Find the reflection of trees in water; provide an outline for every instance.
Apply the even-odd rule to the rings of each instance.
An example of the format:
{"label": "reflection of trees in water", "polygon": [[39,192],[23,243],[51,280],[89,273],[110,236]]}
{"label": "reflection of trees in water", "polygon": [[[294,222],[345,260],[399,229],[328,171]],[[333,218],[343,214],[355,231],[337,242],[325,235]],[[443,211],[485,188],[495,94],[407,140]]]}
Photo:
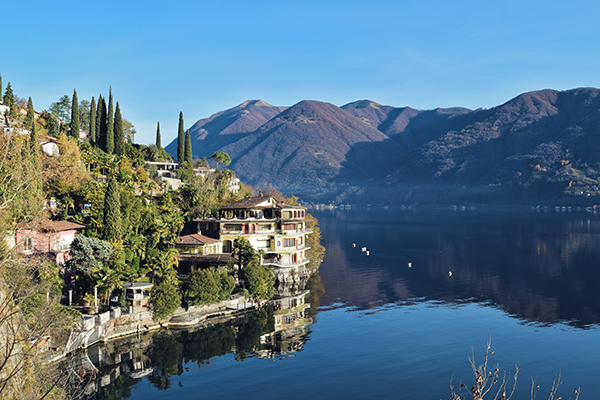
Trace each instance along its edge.
{"label": "reflection of trees in water", "polygon": [[[473,301],[491,303],[520,318],[535,322],[552,323],[564,321],[577,326],[600,323],[600,300],[597,294],[597,283],[600,279],[600,221],[596,215],[521,212],[496,212],[492,211],[457,213],[444,210],[389,211],[385,212],[359,210],[335,216],[319,215],[328,252],[324,267],[320,271],[328,291],[322,299],[325,305],[341,302],[361,308],[370,308],[389,303],[402,303],[419,299],[455,302]],[[372,251],[368,258],[355,249],[365,245]],[[356,241],[357,248],[350,246]],[[410,260],[412,268],[406,266]]]}

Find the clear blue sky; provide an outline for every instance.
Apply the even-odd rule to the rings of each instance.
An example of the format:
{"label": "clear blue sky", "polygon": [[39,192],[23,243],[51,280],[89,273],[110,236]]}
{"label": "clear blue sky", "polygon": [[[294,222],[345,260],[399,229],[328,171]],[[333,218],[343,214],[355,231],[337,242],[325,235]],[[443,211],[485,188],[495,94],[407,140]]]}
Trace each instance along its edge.
{"label": "clear blue sky", "polygon": [[561,90],[585,86],[600,87],[600,1],[425,1],[312,1],[118,1],[7,1],[0,6],[0,70],[4,89],[9,81],[18,97],[32,97],[36,110],[46,109],[53,102],[76,89],[80,100],[107,94],[110,85],[125,117],[137,127],[136,142],[153,143],[157,124],[160,120],[163,145],[176,136],[179,111],[184,113],[186,129],[199,119],[251,99],[261,99],[273,105],[290,106],[304,99],[327,101],[339,106],[362,98],[388,105],[425,109],[455,106],[476,108],[496,106],[523,92],[548,88]]}

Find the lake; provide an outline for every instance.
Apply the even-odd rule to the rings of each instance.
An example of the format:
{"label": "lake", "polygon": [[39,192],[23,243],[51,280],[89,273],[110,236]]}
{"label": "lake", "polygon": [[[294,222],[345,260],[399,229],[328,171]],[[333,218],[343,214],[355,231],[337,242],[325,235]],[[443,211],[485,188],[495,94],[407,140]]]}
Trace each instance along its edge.
{"label": "lake", "polygon": [[477,364],[482,363],[486,343],[491,339],[492,354],[488,362],[513,373],[517,364],[520,368],[515,399],[529,398],[532,378],[540,388],[537,399],[547,399],[556,373],[561,373],[560,395],[567,399],[578,386],[582,389],[581,399],[595,398],[600,391],[599,365],[600,316],[600,215],[586,212],[557,212],[553,210],[385,209],[358,208],[346,210],[312,210],[320,223],[327,254],[317,275],[310,281],[305,301],[282,318],[282,311],[270,308],[229,321],[210,321],[204,329],[172,330],[121,339],[79,354],[76,362],[84,367],[92,365],[100,370],[87,390],[101,388],[96,399],[188,399],[238,396],[251,399],[287,398],[362,399],[366,398],[449,399],[451,378],[456,389],[462,380],[470,387],[474,381],[469,359],[473,352]]}

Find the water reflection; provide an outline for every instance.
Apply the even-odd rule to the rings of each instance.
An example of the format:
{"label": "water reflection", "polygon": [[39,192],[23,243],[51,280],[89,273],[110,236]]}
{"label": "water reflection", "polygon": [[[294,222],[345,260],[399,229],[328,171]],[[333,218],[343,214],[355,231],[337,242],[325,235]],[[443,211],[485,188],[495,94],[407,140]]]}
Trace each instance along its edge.
{"label": "water reflection", "polygon": [[[600,322],[600,303],[597,288],[600,276],[600,221],[597,216],[584,213],[578,214],[535,213],[528,211],[495,212],[487,211],[453,212],[446,210],[360,210],[314,212],[321,224],[327,256],[320,271],[326,291],[321,300],[323,305],[340,303],[361,308],[375,308],[384,304],[412,302],[416,299],[441,300],[450,303],[472,301],[490,304],[527,321],[539,323],[567,322],[575,326],[583,327]],[[369,250],[369,256],[362,250],[363,246]]]}
{"label": "water reflection", "polygon": [[69,359],[70,367],[77,371],[77,382],[73,383],[91,399],[115,399],[128,398],[133,388],[145,377],[151,386],[159,390],[167,390],[172,388],[176,377],[182,375],[194,363],[200,370],[209,365],[212,358],[232,354],[236,361],[242,361],[250,357],[267,358],[283,357],[302,350],[310,332],[309,325],[313,323],[310,299],[312,299],[310,290],[302,290],[296,293],[286,292],[287,296],[279,295],[269,304],[256,311],[238,315],[231,319],[211,320],[191,329],[183,330],[164,330],[123,338],[82,351]]}

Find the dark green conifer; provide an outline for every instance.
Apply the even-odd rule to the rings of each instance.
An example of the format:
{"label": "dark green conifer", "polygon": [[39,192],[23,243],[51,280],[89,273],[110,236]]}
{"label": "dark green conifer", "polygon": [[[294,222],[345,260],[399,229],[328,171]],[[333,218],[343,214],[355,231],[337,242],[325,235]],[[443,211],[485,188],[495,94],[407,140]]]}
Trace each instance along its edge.
{"label": "dark green conifer", "polygon": [[157,122],[156,142],[156,146],[159,151],[162,148],[161,143],[160,125],[160,122]]}
{"label": "dark green conifer", "polygon": [[92,96],[92,99],[90,104],[89,125],[89,138],[90,144],[95,145],[96,145],[97,140],[96,135],[96,104],[94,96]]}
{"label": "dark green conifer", "polygon": [[99,116],[100,114],[99,120],[100,124],[99,135],[99,141],[100,147],[103,151],[107,152],[107,109],[105,99],[101,98],[102,102],[99,102]]}
{"label": "dark green conifer", "polygon": [[186,131],[185,142],[185,160],[188,164],[188,166],[192,167],[192,157],[193,159],[192,150],[191,139],[190,135],[189,130]]}
{"label": "dark green conifer", "polygon": [[122,239],[121,222],[120,192],[118,184],[115,178],[111,176],[109,179],[104,201],[103,230],[103,239],[112,243],[120,243]]}
{"label": "dark green conifer", "polygon": [[5,93],[3,97],[3,104],[6,106],[11,107],[14,105],[15,97],[14,99],[14,94],[10,82],[8,82]]}
{"label": "dark green conifer", "polygon": [[116,105],[116,109],[114,119],[114,153],[118,155],[123,155],[125,152],[125,146],[124,135],[123,122],[120,109],[119,103],[117,101]]}
{"label": "dark green conifer", "polygon": [[183,114],[184,113],[180,112],[179,117],[178,137],[177,158],[178,162],[180,163],[184,161],[185,153],[185,146],[184,125]]}
{"label": "dark green conifer", "polygon": [[102,109],[103,99],[101,95],[99,95],[98,104],[97,102],[96,119],[96,146],[102,148],[103,148],[103,143],[104,137],[101,130],[102,128],[102,121],[101,123],[102,115]]}
{"label": "dark green conifer", "polygon": [[107,114],[107,118],[106,149],[105,151],[111,155],[114,151],[114,114],[112,90],[110,88],[109,93],[109,100]]}
{"label": "dark green conifer", "polygon": [[71,136],[75,138],[79,139],[80,131],[80,119],[79,104],[76,90],[74,90],[72,101],[71,112],[71,119],[70,124],[71,132]]}
{"label": "dark green conifer", "polygon": [[29,97],[28,101],[28,105],[26,118],[25,121],[25,127],[31,130],[33,126],[34,124],[35,126],[35,112],[32,101],[31,97]]}

